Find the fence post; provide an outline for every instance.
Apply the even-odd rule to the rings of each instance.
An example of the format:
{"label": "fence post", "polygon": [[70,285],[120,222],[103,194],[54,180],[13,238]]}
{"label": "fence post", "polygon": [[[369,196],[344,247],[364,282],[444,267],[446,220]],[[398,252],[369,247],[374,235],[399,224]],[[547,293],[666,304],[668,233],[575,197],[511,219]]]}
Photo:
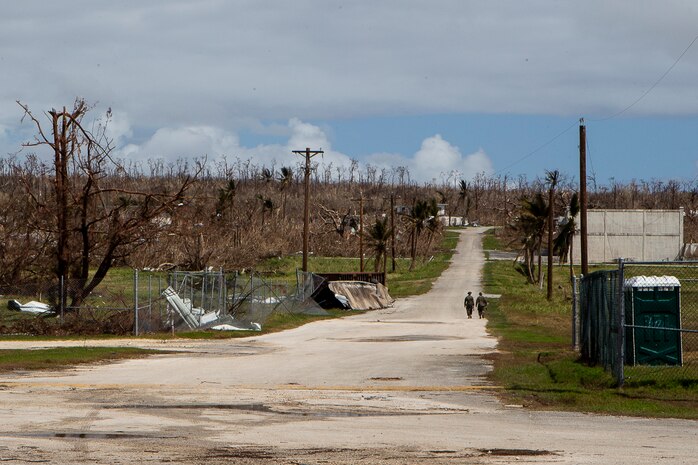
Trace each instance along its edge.
{"label": "fence post", "polygon": [[579,337],[580,332],[579,329],[579,304],[578,300],[579,298],[578,279],[575,275],[571,277],[572,285],[572,290],[573,294],[572,299],[572,346],[575,351],[579,352],[580,348]]}
{"label": "fence post", "polygon": [[134,269],[134,328],[135,336],[139,336],[139,320],[138,297],[138,269]]}
{"label": "fence post", "polygon": [[152,320],[153,322],[152,313],[152,309],[153,305],[152,298],[152,273],[148,273],[148,311],[147,320],[146,331],[152,331]]}
{"label": "fence post", "polygon": [[225,303],[224,295],[225,281],[223,268],[221,267],[219,271],[218,279],[219,283],[218,300],[218,307],[221,315],[227,313]]}
{"label": "fence post", "polygon": [[624,301],[624,262],[622,258],[618,258],[618,271],[617,308],[617,325],[618,331],[616,352],[616,381],[618,387],[622,387],[624,383],[625,342],[625,314]]}
{"label": "fence post", "polygon": [[296,287],[299,292],[302,301],[306,301],[306,294],[305,296],[306,288],[306,277],[302,271],[296,268]]}
{"label": "fence post", "polygon": [[60,308],[61,322],[64,323],[64,318],[65,296],[65,280],[63,274],[60,278]]}

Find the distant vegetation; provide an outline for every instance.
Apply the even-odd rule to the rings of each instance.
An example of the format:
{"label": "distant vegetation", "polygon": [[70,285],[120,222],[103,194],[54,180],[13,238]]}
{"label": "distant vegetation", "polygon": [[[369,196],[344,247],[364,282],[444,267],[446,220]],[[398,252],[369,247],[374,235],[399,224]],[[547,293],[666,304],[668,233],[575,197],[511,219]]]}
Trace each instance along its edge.
{"label": "distant vegetation", "polygon": [[[37,139],[28,143],[20,155],[0,158],[0,291],[21,286],[27,291],[48,281],[57,283],[61,277],[71,282],[71,295],[61,297],[80,304],[112,267],[200,270],[207,268],[230,270],[256,268],[266,259],[296,255],[302,250],[303,196],[303,159],[293,154],[269,167],[231,155],[226,159],[165,162],[161,160],[125,161],[114,159],[112,142],[107,136],[108,119],[86,129],[80,123],[90,108],[78,99],[73,109],[49,112],[36,118],[27,107],[21,107],[37,126]],[[398,212],[394,217],[396,266],[409,267],[434,255],[442,232],[441,224],[433,220],[434,204],[446,204],[446,215],[485,225],[502,226],[516,224],[522,213],[522,206],[551,191],[544,178],[534,180],[470,173],[466,180],[447,176],[428,184],[417,184],[406,167],[383,168],[354,161],[351,166],[315,165],[310,180],[310,250],[314,257],[358,257],[361,244],[367,259],[365,270],[392,268],[391,197]],[[672,209],[686,207],[685,238],[690,243],[698,234],[698,189],[677,182],[639,181],[602,185],[590,180],[589,207]],[[541,217],[530,223],[530,230],[498,229],[501,239],[518,251],[527,237],[529,276],[535,282],[533,255],[541,253]],[[573,180],[561,174],[555,186],[553,203],[556,216],[564,215],[575,192]],[[36,149],[55,151],[55,157],[43,158],[31,154]],[[58,135],[51,132],[53,119],[65,127]],[[55,303],[60,297],[48,291],[43,296]],[[369,262],[376,255],[383,263]],[[363,229],[359,226],[363,203]],[[364,230],[363,243],[358,230]]]}

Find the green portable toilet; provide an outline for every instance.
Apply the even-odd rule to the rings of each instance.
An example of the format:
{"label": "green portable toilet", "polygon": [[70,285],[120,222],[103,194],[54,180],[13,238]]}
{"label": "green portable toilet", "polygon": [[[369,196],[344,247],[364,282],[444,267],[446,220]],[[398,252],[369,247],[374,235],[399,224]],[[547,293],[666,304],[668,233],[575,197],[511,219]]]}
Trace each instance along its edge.
{"label": "green portable toilet", "polygon": [[625,343],[626,363],[633,365],[682,365],[682,349],[681,326],[680,301],[680,282],[675,276],[638,276],[624,280],[625,312],[626,324],[631,326],[626,328],[626,339]]}

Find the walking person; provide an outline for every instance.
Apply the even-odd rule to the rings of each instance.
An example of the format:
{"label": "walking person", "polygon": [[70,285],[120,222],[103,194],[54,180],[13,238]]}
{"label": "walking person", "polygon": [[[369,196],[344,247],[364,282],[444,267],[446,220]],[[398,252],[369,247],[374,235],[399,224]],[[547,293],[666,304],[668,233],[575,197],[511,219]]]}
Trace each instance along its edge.
{"label": "walking person", "polygon": [[484,313],[488,303],[486,299],[483,295],[481,291],[477,297],[476,304],[477,308],[479,317],[480,319],[484,318]]}
{"label": "walking person", "polygon": [[466,309],[467,314],[467,318],[472,318],[473,309],[474,307],[475,301],[470,291],[468,291],[464,301],[464,305]]}

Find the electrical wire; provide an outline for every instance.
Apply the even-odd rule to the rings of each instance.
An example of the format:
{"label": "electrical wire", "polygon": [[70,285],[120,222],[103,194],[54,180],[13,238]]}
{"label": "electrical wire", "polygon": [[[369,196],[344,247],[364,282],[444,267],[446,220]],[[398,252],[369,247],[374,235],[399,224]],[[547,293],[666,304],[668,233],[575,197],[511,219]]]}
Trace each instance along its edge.
{"label": "electrical wire", "polygon": [[[587,160],[589,164],[591,171],[591,179],[593,179],[594,191],[597,191],[596,173],[593,162],[593,159],[591,155],[591,145],[588,139],[585,139],[586,145],[585,151]],[[587,173],[587,181],[590,177]]]}
{"label": "electrical wire", "polygon": [[614,114],[604,118],[589,120],[592,122],[603,122],[617,117],[625,113],[646,97],[673,69],[698,39],[698,35],[693,38],[693,39],[669,68],[638,98],[625,108]]}
{"label": "electrical wire", "polygon": [[[646,97],[656,86],[658,86],[680,61],[688,51],[698,40],[698,34],[693,39],[668,69],[638,98],[619,112],[604,118],[587,120],[591,122],[603,122],[617,117],[625,113]],[[530,152],[505,167],[495,171],[493,175],[501,174],[508,171],[511,168],[529,158],[552,143],[579,123],[576,121],[565,129],[553,137]]]}
{"label": "electrical wire", "polygon": [[538,152],[552,143],[578,124],[578,122],[576,121],[569,126],[565,129],[553,137],[530,152],[515,161],[507,166],[498,170],[493,173],[494,175],[503,173],[503,172],[507,171],[514,166],[520,163]]}

